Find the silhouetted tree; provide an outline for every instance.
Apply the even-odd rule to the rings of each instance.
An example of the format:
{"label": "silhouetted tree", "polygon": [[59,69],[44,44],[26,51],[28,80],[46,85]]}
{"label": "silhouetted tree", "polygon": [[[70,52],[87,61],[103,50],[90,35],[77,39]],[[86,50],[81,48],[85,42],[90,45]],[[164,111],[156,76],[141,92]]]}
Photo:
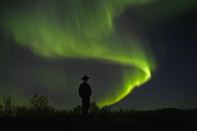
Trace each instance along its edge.
{"label": "silhouetted tree", "polygon": [[14,111],[14,103],[11,98],[12,97],[4,97],[2,101],[3,112],[3,116],[12,116]]}
{"label": "silhouetted tree", "polygon": [[30,115],[29,108],[28,110],[27,106],[23,105],[21,106],[16,106],[15,109],[15,115],[18,116],[29,116]]}
{"label": "silhouetted tree", "polygon": [[79,105],[75,107],[68,113],[71,115],[77,115],[81,114],[82,110],[82,106]]}
{"label": "silhouetted tree", "polygon": [[68,116],[69,112],[66,110],[56,110],[55,115],[55,116],[59,117],[63,117]]}
{"label": "silhouetted tree", "polygon": [[100,111],[98,106],[97,106],[95,102],[94,102],[90,104],[90,113],[93,114],[97,115],[99,112]]}
{"label": "silhouetted tree", "polygon": [[4,115],[3,114],[3,107],[0,103],[0,116]]}
{"label": "silhouetted tree", "polygon": [[49,104],[48,98],[45,96],[40,96],[37,94],[35,94],[32,98],[30,102],[31,107],[32,111],[38,115],[48,115],[53,113],[54,112],[54,108],[52,108]]}

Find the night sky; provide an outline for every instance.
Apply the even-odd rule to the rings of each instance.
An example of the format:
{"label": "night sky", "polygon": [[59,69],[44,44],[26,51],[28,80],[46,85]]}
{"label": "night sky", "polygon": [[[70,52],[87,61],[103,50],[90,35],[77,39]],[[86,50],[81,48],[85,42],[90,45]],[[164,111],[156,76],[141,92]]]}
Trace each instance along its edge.
{"label": "night sky", "polygon": [[197,2],[193,0],[161,1],[163,0],[94,0],[90,1],[84,0],[23,0],[18,1],[0,0],[0,98],[7,96],[12,97],[16,103],[23,104],[28,103],[33,94],[38,93],[38,94],[48,96],[50,102],[54,107],[69,109],[81,103],[78,93],[78,88],[81,82],[81,78],[84,74],[90,76],[90,84],[93,90],[92,101],[96,102],[99,107],[110,106],[117,108],[129,109],[133,108],[138,109],[154,109],[172,107],[184,109],[193,108],[197,108],[197,72],[196,68],[197,64],[196,60],[197,56],[196,52],[197,48],[196,43],[197,20],[196,16],[197,12]]}

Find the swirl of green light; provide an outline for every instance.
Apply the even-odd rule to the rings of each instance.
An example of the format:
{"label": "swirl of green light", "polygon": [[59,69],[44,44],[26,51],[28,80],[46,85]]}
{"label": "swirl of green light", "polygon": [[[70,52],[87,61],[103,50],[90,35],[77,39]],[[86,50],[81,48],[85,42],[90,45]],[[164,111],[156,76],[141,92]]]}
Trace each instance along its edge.
{"label": "swirl of green light", "polygon": [[134,67],[138,71],[134,73],[127,69],[123,72],[123,83],[121,87],[116,87],[117,90],[113,93],[98,100],[97,104],[100,107],[111,105],[119,101],[129,94],[134,88],[139,86],[146,82],[150,79],[154,63],[150,54],[147,50],[143,48],[143,42],[137,37],[132,36],[127,39],[118,34],[114,26],[114,22],[118,15],[121,14],[122,10],[129,5],[136,4],[143,4],[149,2],[148,0],[126,0],[122,3],[110,0],[108,1],[97,0],[92,2],[81,1],[81,2],[69,2],[62,3],[57,2],[53,3],[45,1],[45,6],[36,6],[32,8],[22,8],[16,12],[7,13],[4,19],[7,30],[14,38],[18,44],[31,48],[33,52],[42,57],[50,59],[61,58],[71,58],[86,59],[111,62],[121,64],[119,65]]}

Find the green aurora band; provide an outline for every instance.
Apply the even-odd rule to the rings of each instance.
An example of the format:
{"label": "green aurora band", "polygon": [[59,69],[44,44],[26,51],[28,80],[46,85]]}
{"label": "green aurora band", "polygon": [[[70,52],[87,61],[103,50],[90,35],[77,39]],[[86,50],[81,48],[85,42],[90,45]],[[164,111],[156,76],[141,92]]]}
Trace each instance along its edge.
{"label": "green aurora band", "polygon": [[[11,11],[4,16],[3,21],[7,31],[14,39],[18,44],[29,48],[36,54],[48,59],[69,58],[101,61],[123,65],[123,69],[122,84],[120,87],[114,87],[117,89],[112,93],[108,94],[97,101],[98,106],[102,107],[116,103],[128,95],[135,88],[140,86],[149,80],[155,65],[150,50],[143,47],[144,42],[139,39],[138,35],[126,37],[120,34],[116,30],[114,23],[116,19],[127,6],[139,4],[146,4],[150,2],[149,0],[121,0],[125,2],[96,0],[98,1],[86,2],[87,1],[75,2],[77,1],[63,3],[59,2],[45,1],[43,5],[32,5],[32,7],[22,7],[15,12]],[[136,68],[136,72],[132,70]]]}

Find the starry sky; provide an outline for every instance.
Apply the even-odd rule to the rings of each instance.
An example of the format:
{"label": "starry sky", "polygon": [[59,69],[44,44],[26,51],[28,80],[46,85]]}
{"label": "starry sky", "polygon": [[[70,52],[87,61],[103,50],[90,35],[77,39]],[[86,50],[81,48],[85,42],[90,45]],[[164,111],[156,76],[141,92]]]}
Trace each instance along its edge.
{"label": "starry sky", "polygon": [[50,103],[57,108],[64,108],[68,109],[80,104],[80,99],[78,93],[78,87],[81,82],[81,77],[86,74],[90,77],[90,84],[93,90],[92,101],[96,102],[99,107],[109,106],[126,109],[134,108],[141,109],[155,109],[169,107],[173,107],[185,109],[197,107],[197,80],[196,59],[197,55],[195,52],[197,48],[195,36],[197,28],[197,20],[196,16],[197,10],[197,2],[190,0],[175,1],[135,0],[95,0],[91,1],[83,0],[42,0],[14,1],[8,0],[6,1],[0,0],[0,63],[0,97],[9,96],[13,98],[16,103],[25,104],[36,93],[43,95],[48,96]]}

